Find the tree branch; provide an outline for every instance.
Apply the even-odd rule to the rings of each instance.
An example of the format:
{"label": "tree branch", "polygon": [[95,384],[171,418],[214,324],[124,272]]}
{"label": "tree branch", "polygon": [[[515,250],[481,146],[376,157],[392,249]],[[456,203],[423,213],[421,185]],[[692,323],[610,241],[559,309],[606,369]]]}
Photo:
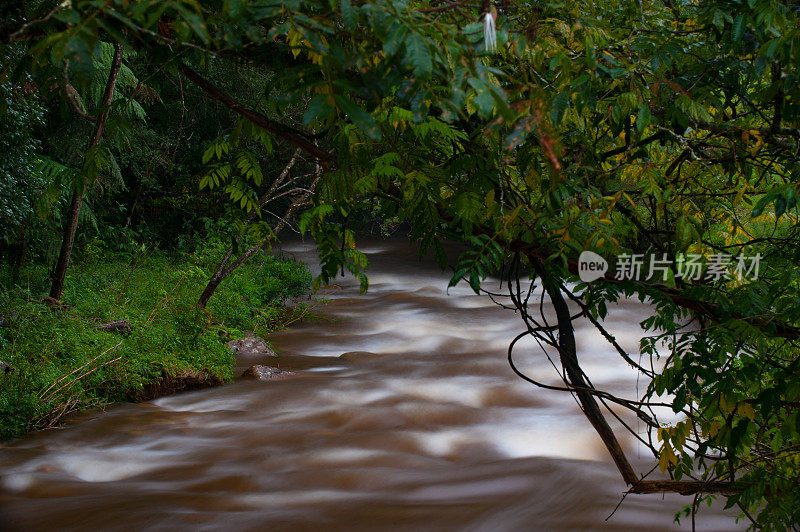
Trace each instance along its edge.
{"label": "tree branch", "polygon": [[[561,363],[569,380],[569,384],[577,388],[584,388],[591,387],[585,378],[577,358],[575,338],[568,306],[562,295],[561,290],[547,270],[542,261],[535,259],[532,264],[537,274],[542,280],[543,286],[549,296],[558,320],[558,347]],[[585,415],[597,432],[610,454],[627,485],[635,485],[639,479],[626,457],[622,448],[591,393],[576,389],[575,394]]]}
{"label": "tree branch", "polygon": [[743,486],[728,482],[712,481],[714,482],[693,481],[655,480],[649,481],[642,480],[634,483],[628,491],[628,493],[645,494],[672,492],[684,495],[692,495],[700,493],[711,493],[727,495],[731,495],[739,493],[743,490]]}
{"label": "tree branch", "polygon": [[225,105],[240,115],[262,128],[286,140],[321,160],[324,166],[337,164],[335,154],[321,149],[301,132],[271,119],[239,102],[218,88],[187,65],[180,63],[179,68],[182,74],[214,99]]}
{"label": "tree branch", "polygon": [[64,69],[64,87],[66,99],[75,112],[79,117],[94,123],[97,123],[97,118],[90,115],[78,103],[77,99],[79,96],[73,86],[70,84],[68,71],[69,69],[69,60],[66,59]]}

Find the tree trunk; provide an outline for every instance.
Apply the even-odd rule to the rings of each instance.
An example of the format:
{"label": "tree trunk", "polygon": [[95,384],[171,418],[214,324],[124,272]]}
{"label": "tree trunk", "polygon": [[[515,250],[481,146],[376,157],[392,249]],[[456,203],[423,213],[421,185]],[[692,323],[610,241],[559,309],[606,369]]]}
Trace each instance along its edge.
{"label": "tree trunk", "polygon": [[213,295],[215,291],[220,284],[229,273],[223,276],[216,276],[212,277],[203,291],[199,299],[198,303],[201,308],[205,308],[208,302]]}
{"label": "tree trunk", "polygon": [[[233,245],[228,250],[226,256],[220,264],[201,295],[198,303],[201,308],[205,308],[206,304],[222,281],[226,278],[251,257],[260,250],[265,241],[256,244],[246,251],[232,263],[228,264],[233,252]],[[276,234],[282,229],[282,221],[273,233]]]}
{"label": "tree trunk", "polygon": [[64,227],[64,233],[57,263],[53,275],[53,280],[49,296],[56,301],[60,300],[62,295],[67,270],[76,233],[78,221],[85,189],[85,185],[81,185],[79,189],[73,190],[72,197],[66,223]]}
{"label": "tree trunk", "polygon": [[[53,301],[59,301],[62,297],[65,279],[75,239],[78,222],[83,199],[86,189],[85,178],[82,183],[74,188],[70,207],[64,229],[63,237],[58,260],[53,275],[53,280],[49,296]],[[108,118],[110,106],[122,60],[122,49],[120,44],[116,44],[103,99],[101,103],[100,112],[96,119],[94,131],[88,147],[90,149],[98,144],[102,138],[103,130]]]}
{"label": "tree trunk", "polygon": [[630,488],[629,493],[657,493],[672,492],[684,495],[692,495],[700,493],[715,493],[729,495],[741,492],[745,486],[737,483],[725,481],[669,480],[644,480],[634,471],[612,429],[608,423],[592,393],[593,387],[585,377],[578,361],[572,320],[568,306],[559,287],[548,273],[544,264],[538,259],[533,259],[532,264],[543,285],[544,289],[549,296],[557,317],[558,339],[558,349],[562,366],[565,371],[567,384],[571,387],[585,415],[600,437],[615,463],[624,481]]}
{"label": "tree trunk", "polygon": [[23,239],[20,244],[18,244],[11,272],[11,281],[12,285],[16,283],[19,277],[20,272],[23,264],[24,264],[27,254],[27,242]]}
{"label": "tree trunk", "polygon": [[585,378],[577,357],[576,345],[569,308],[561,293],[560,287],[556,285],[548,274],[544,265],[539,260],[534,260],[533,265],[542,282],[544,288],[549,296],[557,317],[559,353],[561,364],[565,371],[569,384],[575,388],[574,392],[586,417],[595,429],[609,452],[627,485],[636,485],[640,480],[628,461],[621,446],[601,411],[593,395],[588,391],[591,387]]}
{"label": "tree trunk", "polygon": [[137,206],[143,189],[143,185],[140,179],[135,193],[135,194],[129,204],[127,212],[127,216],[124,228],[127,229],[131,227],[133,223],[134,216],[134,212]]}

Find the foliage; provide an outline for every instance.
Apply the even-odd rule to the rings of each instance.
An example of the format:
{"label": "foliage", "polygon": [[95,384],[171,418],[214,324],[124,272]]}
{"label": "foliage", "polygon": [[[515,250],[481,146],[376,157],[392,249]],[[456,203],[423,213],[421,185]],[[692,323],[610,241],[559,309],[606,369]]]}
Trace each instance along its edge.
{"label": "foliage", "polygon": [[0,64],[5,72],[0,79],[0,105],[4,119],[0,124],[0,237],[5,245],[18,244],[37,238],[35,229],[40,228],[36,214],[36,200],[45,188],[47,183],[42,174],[36,171],[37,152],[41,146],[36,134],[44,125],[45,108],[35,93],[29,75],[17,82],[11,81],[8,70],[21,54],[20,46],[8,47],[1,51]]}
{"label": "foliage", "polygon": [[[27,431],[53,426],[69,413],[137,398],[144,389],[188,372],[206,375],[210,382],[226,382],[232,379],[233,354],[225,345],[227,339],[252,329],[264,334],[294,317],[283,305],[285,297],[306,295],[310,286],[310,272],[300,263],[269,256],[262,263],[242,268],[220,292],[208,315],[194,305],[194,295],[202,287],[206,276],[191,257],[173,257],[144,249],[133,255],[108,253],[96,246],[71,273],[62,309],[51,309],[35,300],[47,290],[46,276],[41,268],[28,268],[22,272],[26,284],[1,293],[0,314],[8,324],[0,329],[0,346],[4,361],[15,367],[15,372],[0,377],[0,439],[16,438]],[[128,336],[96,330],[93,325],[127,319],[133,328]]]}

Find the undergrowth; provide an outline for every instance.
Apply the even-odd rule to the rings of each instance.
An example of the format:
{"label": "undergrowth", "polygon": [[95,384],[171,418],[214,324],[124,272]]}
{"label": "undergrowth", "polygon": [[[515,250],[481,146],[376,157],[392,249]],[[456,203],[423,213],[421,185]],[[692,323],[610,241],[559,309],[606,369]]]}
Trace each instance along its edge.
{"label": "undergrowth", "polygon": [[[0,440],[18,437],[26,432],[55,426],[69,413],[146,397],[146,391],[164,382],[187,376],[209,384],[231,381],[234,357],[225,342],[251,332],[264,335],[304,315],[310,309],[309,293],[312,277],[305,265],[286,258],[266,256],[240,268],[220,286],[204,311],[195,304],[219,252],[209,245],[189,255],[173,256],[145,249],[122,255],[89,248],[83,259],[70,269],[61,308],[52,308],[42,302],[49,286],[45,267],[29,266],[12,284],[9,278],[0,278],[4,289],[0,293],[0,359],[14,368],[14,372],[0,375]],[[96,325],[123,319],[130,323],[130,332],[107,332],[95,329]]]}

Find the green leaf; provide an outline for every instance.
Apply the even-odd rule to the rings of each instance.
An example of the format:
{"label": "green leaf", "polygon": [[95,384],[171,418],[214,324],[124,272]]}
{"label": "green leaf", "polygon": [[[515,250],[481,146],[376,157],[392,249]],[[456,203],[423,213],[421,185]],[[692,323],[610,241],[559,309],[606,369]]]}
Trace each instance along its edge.
{"label": "green leaf", "polygon": [[336,95],[335,100],[340,110],[344,112],[351,121],[373,140],[381,140],[381,133],[373,117],[362,109],[346,96],[342,95]]}
{"label": "green leaf", "polygon": [[215,145],[213,144],[207,148],[203,154],[202,158],[202,162],[203,164],[207,164],[215,154]]}
{"label": "green leaf", "polygon": [[782,195],[780,195],[776,198],[774,207],[776,218],[780,218],[786,211],[787,203],[786,198]]}
{"label": "green leaf", "polygon": [[197,36],[206,44],[208,44],[210,40],[208,33],[206,29],[206,24],[199,15],[188,10],[179,3],[176,2],[172,4],[179,13],[181,17]]}
{"label": "green leaf", "polygon": [[406,26],[398,22],[393,27],[383,45],[383,52],[388,57],[395,55],[404,42],[408,31]]}
{"label": "green leaf", "polygon": [[489,91],[494,101],[496,112],[500,114],[507,123],[512,123],[516,117],[516,113],[511,109],[507,102],[507,98],[504,91],[498,87],[490,86]]}
{"label": "green leaf", "polygon": [[526,138],[532,131],[535,121],[532,116],[525,116],[518,120],[511,133],[507,135],[504,141],[504,148],[507,150],[511,150],[523,143]]}
{"label": "green leaf", "polygon": [[434,257],[438,266],[444,270],[447,266],[447,257],[446,252],[440,241],[438,239],[434,239],[433,243],[434,251]]}
{"label": "green leaf", "polygon": [[551,121],[553,122],[554,126],[558,127],[565,113],[569,103],[569,95],[564,92],[560,92],[553,101],[552,108],[550,114]]}
{"label": "green leaf", "polygon": [[673,401],[672,409],[675,413],[679,412],[686,406],[687,392],[686,387],[681,387],[677,392]]}
{"label": "green leaf", "polygon": [[761,215],[768,204],[775,199],[776,195],[771,193],[769,194],[765,194],[756,204],[752,211],[751,216],[753,217],[757,217]]}
{"label": "green leaf", "polygon": [[352,7],[350,0],[341,0],[340,7],[344,23],[347,30],[352,31],[356,26],[358,22],[358,14],[357,10]]}
{"label": "green leaf", "polygon": [[476,106],[481,117],[485,118],[490,115],[494,107],[494,99],[489,89],[486,85],[484,81],[477,78],[470,78],[468,81],[469,85],[472,86],[475,91],[475,95],[473,102]]}
{"label": "green leaf", "polygon": [[243,9],[243,4],[242,0],[226,0],[225,5],[232,18],[238,18],[241,16]]}
{"label": "green leaf", "polygon": [[432,57],[426,41],[423,37],[413,32],[406,40],[406,61],[413,66],[414,75],[420,77],[428,77],[432,71]]}
{"label": "green leaf", "polygon": [[636,127],[638,132],[642,133],[645,129],[651,122],[651,114],[649,108],[646,106],[642,106],[639,110],[636,121]]}
{"label": "green leaf", "polygon": [[743,36],[745,28],[745,18],[744,14],[739,14],[734,21],[732,29],[732,40],[734,45],[738,44],[741,40]]}
{"label": "green leaf", "polygon": [[303,117],[303,125],[307,127],[316,120],[323,121],[330,116],[333,111],[333,109],[328,100],[328,96],[324,94],[318,94],[310,102]]}

